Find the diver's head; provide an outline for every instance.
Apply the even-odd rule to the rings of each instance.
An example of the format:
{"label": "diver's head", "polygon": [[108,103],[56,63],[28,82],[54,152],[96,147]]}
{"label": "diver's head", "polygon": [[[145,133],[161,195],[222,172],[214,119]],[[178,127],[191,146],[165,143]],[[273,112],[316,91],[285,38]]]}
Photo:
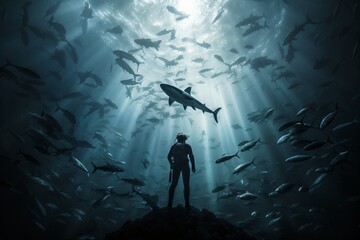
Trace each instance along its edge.
{"label": "diver's head", "polygon": [[176,137],[177,141],[183,143],[187,140],[188,136],[187,136],[183,133],[178,133]]}

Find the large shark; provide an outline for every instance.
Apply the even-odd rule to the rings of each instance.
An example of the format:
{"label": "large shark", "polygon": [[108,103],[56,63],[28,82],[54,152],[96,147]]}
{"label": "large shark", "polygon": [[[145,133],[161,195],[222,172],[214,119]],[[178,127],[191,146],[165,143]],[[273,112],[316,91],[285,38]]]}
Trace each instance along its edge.
{"label": "large shark", "polygon": [[191,95],[191,87],[186,88],[184,91],[177,88],[173,86],[166,84],[160,84],[161,89],[169,96],[169,105],[170,105],[175,101],[183,105],[183,106],[186,111],[187,106],[189,106],[196,110],[196,108],[201,110],[204,112],[208,112],[213,114],[215,120],[218,124],[218,120],[217,117],[218,111],[222,108],[218,108],[214,111],[213,111],[208,108],[203,104],[196,99]]}

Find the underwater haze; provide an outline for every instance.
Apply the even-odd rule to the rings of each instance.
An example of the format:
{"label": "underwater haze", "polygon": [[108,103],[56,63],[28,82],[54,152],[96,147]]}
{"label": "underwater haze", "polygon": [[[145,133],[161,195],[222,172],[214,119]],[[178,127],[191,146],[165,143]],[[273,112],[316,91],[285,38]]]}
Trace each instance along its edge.
{"label": "underwater haze", "polygon": [[[153,206],[166,207],[168,199],[170,165],[166,157],[179,132],[187,135],[195,157],[196,171],[190,175],[190,205],[200,209],[206,209],[236,225],[257,239],[360,239],[360,186],[359,182],[360,84],[360,0],[142,0],[15,0],[0,2],[0,64],[1,104],[0,147],[1,236],[24,237],[31,239],[103,239],[106,233],[113,232],[128,220],[140,218],[152,210]],[[184,204],[183,183],[181,179],[175,191],[174,206]]]}

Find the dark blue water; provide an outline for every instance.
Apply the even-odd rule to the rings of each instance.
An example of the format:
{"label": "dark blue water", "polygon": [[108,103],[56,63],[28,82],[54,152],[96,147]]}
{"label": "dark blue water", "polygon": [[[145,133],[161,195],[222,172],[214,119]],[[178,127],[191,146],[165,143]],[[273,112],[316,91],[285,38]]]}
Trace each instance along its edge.
{"label": "dark blue water", "polygon": [[[152,210],[132,189],[151,195],[161,208],[167,205],[169,166],[167,155],[179,132],[185,133],[194,153],[197,171],[190,176],[190,204],[199,209],[205,208],[235,224],[258,239],[359,239],[359,207],[359,107],[360,103],[359,60],[359,1],[346,0],[310,1],[281,0],[137,1],[94,0],[90,1],[35,1],[1,1],[0,51],[1,115],[1,230],[2,234],[35,239],[100,239],[108,232],[114,231],[127,220],[138,218]],[[192,99],[182,91],[178,92],[189,101],[184,103],[177,97],[169,107],[169,97],[159,86],[163,83],[184,90],[190,86]],[[184,204],[181,178],[175,193],[174,205]],[[215,161],[224,155],[235,155],[239,155],[218,165]],[[236,166],[254,160],[253,164],[234,174]],[[128,183],[124,179],[139,180],[140,184]],[[108,166],[103,171],[97,166]],[[213,114],[219,108],[216,120]],[[204,105],[195,105],[195,100]]]}

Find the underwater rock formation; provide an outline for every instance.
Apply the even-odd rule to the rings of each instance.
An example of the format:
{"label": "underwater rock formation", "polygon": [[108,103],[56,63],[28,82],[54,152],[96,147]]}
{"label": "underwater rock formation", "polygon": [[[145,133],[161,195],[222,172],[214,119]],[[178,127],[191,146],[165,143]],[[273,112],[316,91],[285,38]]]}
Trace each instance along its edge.
{"label": "underwater rock formation", "polygon": [[162,208],[147,214],[143,217],[134,221],[128,221],[118,230],[112,233],[106,235],[105,240],[119,240],[130,239],[134,240],[139,239],[170,239],[174,240],[179,239],[202,239],[241,240],[252,240],[256,239],[248,235],[238,227],[223,219],[219,219],[212,213],[206,209],[200,210],[193,207],[190,211],[180,206],[177,207],[172,209]]}

